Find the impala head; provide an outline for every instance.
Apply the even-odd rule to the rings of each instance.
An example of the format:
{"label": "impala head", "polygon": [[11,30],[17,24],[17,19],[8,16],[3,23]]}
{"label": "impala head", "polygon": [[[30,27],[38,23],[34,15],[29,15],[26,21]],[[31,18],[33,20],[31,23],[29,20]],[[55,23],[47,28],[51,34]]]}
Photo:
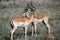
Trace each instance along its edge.
{"label": "impala head", "polygon": [[21,13],[21,17],[29,17],[28,12],[24,11]]}
{"label": "impala head", "polygon": [[28,17],[28,11],[27,13],[28,9],[28,7],[27,5],[24,9],[24,11],[23,11],[21,16]]}

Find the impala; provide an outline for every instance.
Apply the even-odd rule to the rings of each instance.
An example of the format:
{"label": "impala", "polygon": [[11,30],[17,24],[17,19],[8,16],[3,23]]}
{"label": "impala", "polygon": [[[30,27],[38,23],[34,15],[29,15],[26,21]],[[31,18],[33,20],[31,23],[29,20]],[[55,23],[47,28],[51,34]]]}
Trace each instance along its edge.
{"label": "impala", "polygon": [[35,33],[37,36],[36,32],[37,26],[36,27],[37,23],[41,22],[47,26],[48,32],[50,35],[50,27],[48,23],[48,14],[36,14],[35,12],[34,17],[34,18],[33,22],[35,26]]}
{"label": "impala", "polygon": [[27,33],[27,28],[29,24],[33,21],[34,18],[32,14],[31,16],[27,18],[28,17],[13,17],[11,21],[11,25],[13,26],[11,32],[11,40],[13,40],[13,34],[17,28],[18,26],[23,27],[25,27],[25,38]]}
{"label": "impala", "polygon": [[[32,14],[34,18],[33,22],[35,27],[35,33],[37,36],[36,32],[37,26],[36,27],[37,23],[41,22],[46,25],[48,30],[48,34],[50,34],[50,25],[48,23],[48,17],[49,19],[48,14],[45,13],[43,14],[44,13],[40,14],[32,12],[31,14]],[[28,16],[28,15],[24,13],[23,16]]]}
{"label": "impala", "polygon": [[54,39],[54,37],[50,35],[50,24],[49,26],[48,21],[49,17],[47,13],[42,13],[40,14],[33,12],[32,13],[34,17],[33,24],[34,22],[35,29],[35,33],[37,37],[36,28],[37,30],[37,23],[42,22],[45,26],[46,24],[47,32],[48,36]]}

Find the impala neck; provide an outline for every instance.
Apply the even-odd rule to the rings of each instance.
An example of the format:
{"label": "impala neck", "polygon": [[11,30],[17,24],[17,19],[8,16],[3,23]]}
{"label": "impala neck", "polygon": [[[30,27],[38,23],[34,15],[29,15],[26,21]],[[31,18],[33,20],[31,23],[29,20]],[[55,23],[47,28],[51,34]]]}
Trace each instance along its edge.
{"label": "impala neck", "polygon": [[31,21],[35,20],[34,19],[34,16],[33,15],[29,16],[31,17]]}
{"label": "impala neck", "polygon": [[28,12],[26,12],[22,15],[24,15],[24,17],[28,18],[29,17]]}
{"label": "impala neck", "polygon": [[31,15],[33,15],[34,18],[36,16],[36,12],[32,12]]}

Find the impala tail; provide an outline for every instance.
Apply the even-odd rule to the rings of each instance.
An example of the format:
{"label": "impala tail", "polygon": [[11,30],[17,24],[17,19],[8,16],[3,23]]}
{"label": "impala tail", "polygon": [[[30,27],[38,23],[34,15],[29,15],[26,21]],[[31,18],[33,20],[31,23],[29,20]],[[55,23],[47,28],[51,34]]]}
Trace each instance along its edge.
{"label": "impala tail", "polygon": [[14,28],[12,20],[10,23],[12,30]]}

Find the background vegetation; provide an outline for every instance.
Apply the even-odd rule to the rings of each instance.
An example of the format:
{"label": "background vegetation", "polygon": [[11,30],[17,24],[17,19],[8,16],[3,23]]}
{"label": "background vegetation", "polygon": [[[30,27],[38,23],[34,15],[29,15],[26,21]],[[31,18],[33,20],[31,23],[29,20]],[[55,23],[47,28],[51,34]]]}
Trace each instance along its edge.
{"label": "background vegetation", "polygon": [[[29,1],[27,0],[28,1],[19,0],[21,1],[17,0],[19,1],[13,0],[0,0],[0,40],[10,40],[10,31],[11,29],[10,22],[13,16],[14,17],[20,17],[20,16],[24,9],[26,5],[30,0]],[[51,27],[51,35],[52,35],[57,39],[55,40],[60,40],[60,1],[58,0],[50,0],[52,1],[47,0],[42,2],[43,1],[40,2],[39,0],[35,1],[33,0],[33,3],[36,8],[37,8],[36,11],[36,12],[41,13],[47,13],[49,16],[49,23]],[[37,26],[38,26],[37,31],[38,36],[36,38],[35,33],[33,37],[31,35],[31,27],[28,28],[28,32],[27,35],[28,33],[27,38],[29,40],[45,40],[46,34],[47,36],[46,31],[47,31],[45,25],[41,24],[43,23],[38,23]],[[24,37],[24,32],[22,28],[18,28],[15,33],[14,38],[14,40],[25,40]],[[19,2],[19,3],[16,2],[20,1]],[[29,11],[30,13],[30,10]],[[52,40],[52,39],[51,38],[51,40]]]}

